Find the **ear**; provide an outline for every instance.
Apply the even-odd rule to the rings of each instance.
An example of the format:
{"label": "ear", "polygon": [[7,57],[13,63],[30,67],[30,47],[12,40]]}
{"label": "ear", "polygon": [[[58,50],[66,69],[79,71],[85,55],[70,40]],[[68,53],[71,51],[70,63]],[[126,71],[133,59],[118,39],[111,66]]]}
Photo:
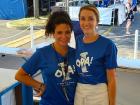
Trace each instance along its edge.
{"label": "ear", "polygon": [[55,38],[55,34],[52,34],[50,35],[54,37],[52,38]]}

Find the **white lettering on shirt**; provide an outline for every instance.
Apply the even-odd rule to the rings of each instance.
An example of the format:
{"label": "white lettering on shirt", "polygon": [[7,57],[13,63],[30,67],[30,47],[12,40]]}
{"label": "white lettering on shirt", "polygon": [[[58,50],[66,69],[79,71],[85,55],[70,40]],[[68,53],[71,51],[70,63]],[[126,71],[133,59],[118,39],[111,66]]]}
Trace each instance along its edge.
{"label": "white lettering on shirt", "polygon": [[87,67],[88,65],[89,67],[92,63],[93,59],[93,57],[90,58],[88,55],[88,52],[84,52],[80,54],[80,59],[77,59],[76,61],[76,65],[79,67],[81,67],[82,72],[88,72]]}
{"label": "white lettering on shirt", "polygon": [[68,68],[68,70],[67,75],[64,70],[65,70],[64,67],[64,63],[59,63],[60,69],[56,70],[55,75],[56,77],[60,78],[61,77],[65,77],[66,75],[66,80],[70,80],[71,78],[70,79],[70,74],[74,74],[75,70],[75,66],[73,65],[74,66],[69,65]]}

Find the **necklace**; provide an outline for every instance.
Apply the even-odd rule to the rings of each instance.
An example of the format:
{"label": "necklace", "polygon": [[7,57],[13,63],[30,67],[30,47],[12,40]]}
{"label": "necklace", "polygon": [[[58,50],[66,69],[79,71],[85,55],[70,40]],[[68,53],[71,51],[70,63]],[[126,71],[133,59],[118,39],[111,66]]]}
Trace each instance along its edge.
{"label": "necklace", "polygon": [[95,35],[97,36],[93,36],[89,38],[86,37],[88,36],[84,36],[83,38],[83,42],[86,43],[91,43],[96,41],[99,37],[99,35]]}
{"label": "necklace", "polygon": [[55,50],[56,52],[60,54],[60,55],[65,57],[65,55],[67,55],[68,50],[68,46],[66,47],[61,47],[59,46],[55,43],[53,43],[52,46]]}
{"label": "necklace", "polygon": [[67,83],[68,69],[68,53],[67,56],[64,57],[64,59],[63,63],[60,63],[59,58],[58,60],[57,53],[56,49],[53,42],[52,47],[54,48],[55,52],[56,59],[58,63],[58,67],[62,72],[63,78],[62,82],[63,82],[61,86],[62,88],[62,90],[67,101],[69,104],[69,98],[67,92],[67,88],[66,85],[67,87]]}
{"label": "necklace", "polygon": [[55,51],[56,61],[57,59],[59,69],[62,71],[63,77],[63,81],[66,82],[68,73],[68,53],[64,58],[64,59],[62,63],[61,62],[58,57],[56,49],[54,45],[54,44],[53,42],[52,46]]}

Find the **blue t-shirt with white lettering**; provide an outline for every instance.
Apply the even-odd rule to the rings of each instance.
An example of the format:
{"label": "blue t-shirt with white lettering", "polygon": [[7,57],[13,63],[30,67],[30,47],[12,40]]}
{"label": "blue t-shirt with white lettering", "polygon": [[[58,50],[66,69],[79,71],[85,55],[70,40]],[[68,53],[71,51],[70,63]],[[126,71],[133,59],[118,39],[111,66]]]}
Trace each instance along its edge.
{"label": "blue t-shirt with white lettering", "polygon": [[[57,53],[51,45],[47,45],[49,46],[46,46],[37,50],[33,55],[22,67],[25,71],[27,73],[31,75],[35,74],[38,70],[41,70],[42,75],[45,86],[46,84],[46,89],[44,93],[41,97],[40,105],[73,105],[74,101],[75,90],[77,81],[77,76],[75,70],[75,49],[69,47],[67,57],[68,67],[67,65],[68,72],[67,70],[67,75],[65,74],[64,61],[66,58]],[[65,79],[64,81],[64,77],[65,75]]]}
{"label": "blue t-shirt with white lettering", "polygon": [[93,85],[100,83],[107,83],[106,69],[107,70],[109,70],[117,67],[117,49],[115,45],[111,40],[100,35],[99,34],[99,38],[94,42],[88,43],[84,43],[83,40],[83,36],[85,35],[81,35],[76,38],[76,69],[79,75],[78,81],[79,83],[90,84],[95,84]]}

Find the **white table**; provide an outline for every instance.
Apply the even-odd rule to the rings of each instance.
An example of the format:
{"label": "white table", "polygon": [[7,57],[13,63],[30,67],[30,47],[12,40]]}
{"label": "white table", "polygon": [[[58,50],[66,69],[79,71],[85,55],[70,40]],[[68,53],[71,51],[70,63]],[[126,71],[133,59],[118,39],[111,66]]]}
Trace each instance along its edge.
{"label": "white table", "polygon": [[14,55],[18,53],[16,52],[20,50],[20,48],[13,48],[2,46],[0,46],[0,53],[3,54],[7,54]]}
{"label": "white table", "polygon": [[119,56],[117,60],[118,64],[119,67],[127,68],[136,69],[140,70],[140,59],[131,59],[120,57]]}
{"label": "white table", "polygon": [[15,97],[15,93],[14,88],[18,85],[20,84],[15,80],[15,74],[17,71],[18,70],[14,70],[8,69],[0,68],[0,105],[15,105],[16,102],[14,101],[16,100]]}

